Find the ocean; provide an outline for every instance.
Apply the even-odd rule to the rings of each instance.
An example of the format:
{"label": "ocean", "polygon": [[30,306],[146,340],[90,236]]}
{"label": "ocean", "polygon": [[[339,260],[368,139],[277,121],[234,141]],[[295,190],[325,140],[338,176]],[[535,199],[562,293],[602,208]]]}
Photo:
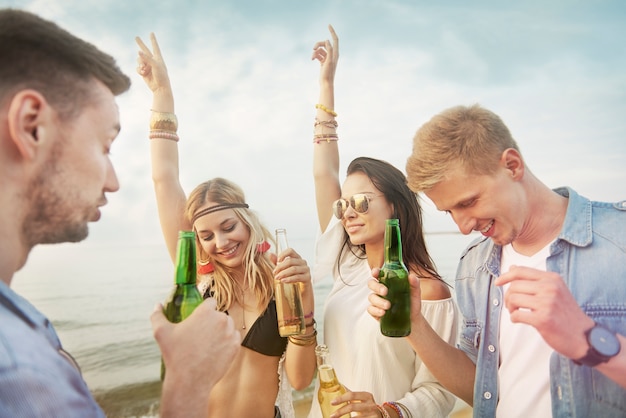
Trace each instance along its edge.
{"label": "ocean", "polygon": [[[65,349],[75,357],[93,394],[109,418],[154,417],[158,414],[160,390],[160,354],[152,335],[149,317],[156,303],[165,300],[173,285],[173,268],[164,246],[160,244],[144,245],[108,245],[91,243],[89,239],[82,243],[35,247],[26,266],[13,277],[12,288],[31,302],[51,320],[59,335]],[[456,233],[427,234],[427,245],[440,273],[447,282],[452,283],[459,255],[463,249],[473,238]],[[312,265],[314,239],[290,238],[290,245]],[[331,285],[330,280],[315,285],[316,305],[316,317],[321,325],[325,297]],[[313,385],[306,390],[294,393],[294,399],[301,399],[311,395]]]}

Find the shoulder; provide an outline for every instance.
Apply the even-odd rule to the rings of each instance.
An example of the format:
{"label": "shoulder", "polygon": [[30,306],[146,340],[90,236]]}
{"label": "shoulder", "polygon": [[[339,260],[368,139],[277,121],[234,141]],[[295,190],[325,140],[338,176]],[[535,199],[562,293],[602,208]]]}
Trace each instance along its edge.
{"label": "shoulder", "polygon": [[451,293],[449,287],[441,280],[429,276],[427,277],[420,277],[421,300],[438,300],[447,299],[451,297]]}

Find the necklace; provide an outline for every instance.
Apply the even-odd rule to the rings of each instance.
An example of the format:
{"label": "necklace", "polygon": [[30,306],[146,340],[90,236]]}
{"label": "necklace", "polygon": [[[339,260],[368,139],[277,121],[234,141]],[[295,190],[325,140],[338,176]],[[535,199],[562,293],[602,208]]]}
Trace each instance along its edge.
{"label": "necklace", "polygon": [[241,329],[244,330],[246,329],[245,310],[245,291],[248,289],[244,289],[237,281],[233,281],[239,289],[241,292],[242,313],[242,324]]}
{"label": "necklace", "polygon": [[244,330],[246,329],[245,312],[245,292],[242,288],[242,330]]}

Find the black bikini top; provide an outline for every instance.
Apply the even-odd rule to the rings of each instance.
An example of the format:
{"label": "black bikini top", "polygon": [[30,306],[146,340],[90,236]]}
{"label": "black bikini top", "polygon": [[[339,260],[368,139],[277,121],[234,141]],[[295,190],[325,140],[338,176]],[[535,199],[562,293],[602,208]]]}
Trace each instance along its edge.
{"label": "black bikini top", "polygon": [[[288,341],[288,337],[281,337],[278,330],[278,325],[275,300],[272,299],[263,313],[255,321],[248,331],[241,344],[242,346],[264,355],[279,357],[285,352]],[[214,296],[214,292],[209,286],[203,295],[205,299]],[[224,312],[228,315],[228,310]]]}

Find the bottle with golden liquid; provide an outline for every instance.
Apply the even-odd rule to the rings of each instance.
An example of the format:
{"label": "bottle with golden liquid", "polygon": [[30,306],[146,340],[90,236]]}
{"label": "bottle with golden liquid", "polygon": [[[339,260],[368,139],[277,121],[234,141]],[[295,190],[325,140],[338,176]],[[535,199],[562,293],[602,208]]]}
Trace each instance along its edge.
{"label": "bottle with golden liquid", "polygon": [[[319,383],[318,396],[318,401],[324,418],[328,418],[331,414],[346,404],[344,403],[337,405],[331,405],[332,400],[346,393],[346,389],[338,380],[333,367],[329,359],[329,349],[325,344],[319,344],[315,350],[317,361]],[[351,414],[346,414],[341,417],[349,417]]]}
{"label": "bottle with golden liquid", "polygon": [[[306,330],[299,283],[283,283],[279,281],[275,281],[275,296],[279,333],[283,337],[291,335],[299,335],[305,333]],[[276,229],[276,250],[277,256],[289,247],[285,229]]]}

